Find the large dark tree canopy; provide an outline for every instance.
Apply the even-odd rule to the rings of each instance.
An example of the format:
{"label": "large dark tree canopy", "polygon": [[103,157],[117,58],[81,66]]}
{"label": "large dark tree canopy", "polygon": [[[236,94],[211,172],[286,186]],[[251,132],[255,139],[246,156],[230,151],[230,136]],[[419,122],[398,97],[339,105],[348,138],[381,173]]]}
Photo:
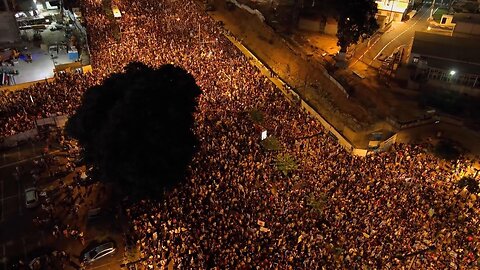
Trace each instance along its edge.
{"label": "large dark tree canopy", "polygon": [[346,52],[349,45],[357,43],[362,36],[367,37],[371,36],[379,27],[375,17],[377,10],[377,4],[372,0],[340,0],[335,2],[337,7],[338,17],[338,32],[337,30],[338,44],[341,52]]}
{"label": "large dark tree canopy", "polygon": [[125,72],[113,74],[100,85],[93,87],[85,92],[82,104],[67,123],[67,133],[78,140],[84,151],[85,162],[97,171],[102,179],[119,183],[125,187],[158,192],[164,187],[168,187],[184,177],[187,166],[194,152],[196,141],[192,128],[194,120],[193,115],[196,109],[198,98],[201,92],[193,77],[181,68],[170,65],[165,65],[157,69],[150,68],[140,63],[131,63],[125,68]]}

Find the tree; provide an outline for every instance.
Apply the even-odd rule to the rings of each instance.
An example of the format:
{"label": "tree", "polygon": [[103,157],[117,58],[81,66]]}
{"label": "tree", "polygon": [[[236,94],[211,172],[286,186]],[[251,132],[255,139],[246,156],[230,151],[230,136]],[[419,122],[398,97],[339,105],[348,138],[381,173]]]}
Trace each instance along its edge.
{"label": "tree", "polygon": [[196,109],[201,92],[193,77],[181,68],[170,65],[165,65],[157,69],[150,68],[141,63],[135,62],[126,66],[125,72],[113,74],[100,85],[88,89],[84,94],[82,104],[68,121],[66,128],[67,134],[78,140],[83,149],[83,153],[86,164],[92,167],[101,180],[117,182],[120,186],[159,195],[163,189],[171,186],[184,178],[187,166],[191,160],[197,141],[192,130],[194,119],[193,114]]}
{"label": "tree", "polygon": [[466,187],[469,192],[474,194],[479,192],[480,191],[480,187],[479,184],[476,179],[469,177],[462,177],[457,183],[460,188],[464,188]]}
{"label": "tree", "polygon": [[461,153],[457,147],[456,147],[452,141],[449,141],[443,140],[441,141],[440,141],[435,145],[434,152],[437,156],[446,160],[455,160],[459,158]]}
{"label": "tree", "polygon": [[360,37],[366,38],[371,36],[379,27],[375,17],[377,10],[377,4],[372,0],[342,0],[334,2],[337,8],[338,29],[337,34],[338,41],[336,45],[340,46],[340,52],[345,53],[350,45],[357,43],[360,39]]}

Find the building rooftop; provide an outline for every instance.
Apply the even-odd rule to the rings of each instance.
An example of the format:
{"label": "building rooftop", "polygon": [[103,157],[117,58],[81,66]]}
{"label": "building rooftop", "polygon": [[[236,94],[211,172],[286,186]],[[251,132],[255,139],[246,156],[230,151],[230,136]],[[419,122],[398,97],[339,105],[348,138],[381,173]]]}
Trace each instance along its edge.
{"label": "building rooftop", "polygon": [[455,13],[453,16],[453,23],[464,22],[476,24],[480,24],[480,14],[466,13]]}
{"label": "building rooftop", "polygon": [[393,2],[387,1],[376,1],[378,10],[382,10],[390,12],[404,13],[408,8],[409,2],[400,0],[401,1],[391,1]]}
{"label": "building rooftop", "polygon": [[411,52],[413,54],[419,54],[425,57],[432,57],[450,61],[474,64],[480,64],[480,50],[478,50],[480,42],[480,39],[440,35],[426,32],[417,32],[415,34]]}

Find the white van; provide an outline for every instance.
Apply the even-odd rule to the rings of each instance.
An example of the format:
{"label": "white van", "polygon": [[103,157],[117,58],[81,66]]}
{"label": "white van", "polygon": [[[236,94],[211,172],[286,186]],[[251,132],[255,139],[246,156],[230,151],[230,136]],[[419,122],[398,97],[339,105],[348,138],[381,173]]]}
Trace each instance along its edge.
{"label": "white van", "polygon": [[38,190],[34,187],[30,187],[32,188],[27,188],[25,191],[25,202],[26,208],[33,208],[39,205],[39,197]]}

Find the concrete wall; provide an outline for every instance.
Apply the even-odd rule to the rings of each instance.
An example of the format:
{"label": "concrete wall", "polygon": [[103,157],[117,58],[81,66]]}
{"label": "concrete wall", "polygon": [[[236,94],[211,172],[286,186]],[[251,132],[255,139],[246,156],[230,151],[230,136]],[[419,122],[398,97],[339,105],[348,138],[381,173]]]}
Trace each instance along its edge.
{"label": "concrete wall", "polygon": [[336,35],[338,31],[338,22],[335,20],[331,19],[326,22],[324,32],[327,34],[332,35]]}
{"label": "concrete wall", "polygon": [[349,153],[356,156],[361,156],[365,157],[369,153],[368,149],[355,148],[347,138],[339,132],[324,118],[317,112],[308,104],[302,100],[301,103],[301,107],[308,113],[317,119],[321,123],[323,127],[327,130],[334,136],[337,138],[337,142]]}
{"label": "concrete wall", "polygon": [[[476,96],[476,97],[480,96],[480,88],[475,88],[464,85],[451,83],[443,81],[440,81],[429,79],[427,83],[430,86],[447,90],[455,91],[460,93],[465,94],[472,96]],[[479,80],[477,84],[478,87],[480,87],[480,77]]]}
{"label": "concrete wall", "polygon": [[441,133],[441,137],[445,137],[453,140],[461,144],[464,148],[468,149],[471,153],[479,155],[480,151],[480,134],[464,126],[460,123],[453,123],[456,121],[450,121],[448,116],[438,117],[439,123],[432,123],[401,130],[397,132],[396,141],[398,143],[409,143],[429,137],[434,137]]}
{"label": "concrete wall", "polygon": [[307,18],[303,18],[303,17],[299,19],[298,26],[299,29],[302,30],[317,32],[321,32],[322,31],[321,26],[321,20],[319,19]]}
{"label": "concrete wall", "polygon": [[24,141],[31,139],[34,139],[37,135],[38,137],[38,130],[36,129],[26,131],[8,137],[2,138],[0,138],[0,149],[3,148],[9,148],[17,146],[19,142]]}
{"label": "concrete wall", "polygon": [[392,20],[393,21],[399,22],[402,21],[403,17],[406,14],[401,13],[388,11],[384,10],[379,10],[377,14],[381,15],[386,16],[387,20],[388,21]]}
{"label": "concrete wall", "polygon": [[35,81],[24,83],[7,86],[4,86],[0,87],[0,90],[3,91],[15,91],[23,89],[31,86],[38,83],[51,82],[52,82],[56,79],[54,78],[48,78],[50,79],[46,79]]}
{"label": "concrete wall", "polygon": [[458,22],[455,27],[454,30],[453,34],[463,34],[476,35],[480,35],[480,24],[476,24],[467,22]]}

